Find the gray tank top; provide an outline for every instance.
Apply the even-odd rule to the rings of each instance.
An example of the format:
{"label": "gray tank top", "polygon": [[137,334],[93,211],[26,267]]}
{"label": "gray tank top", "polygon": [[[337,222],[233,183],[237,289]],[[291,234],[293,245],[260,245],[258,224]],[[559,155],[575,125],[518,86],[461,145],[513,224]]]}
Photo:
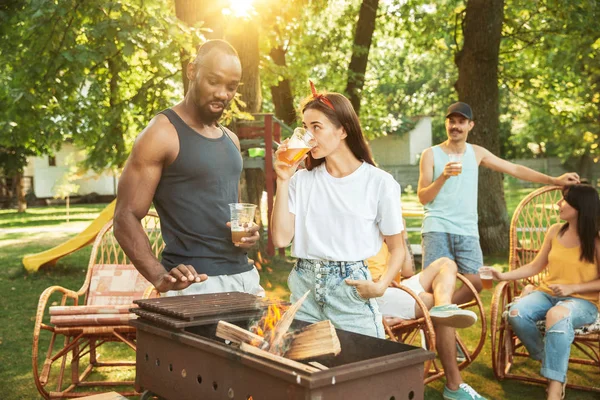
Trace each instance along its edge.
{"label": "gray tank top", "polygon": [[204,273],[210,276],[236,274],[251,270],[245,251],[234,246],[231,237],[231,230],[225,225],[230,219],[229,203],[238,202],[238,185],[243,165],[239,151],[225,130],[220,126],[223,134],[220,138],[214,139],[204,137],[192,129],[171,108],[160,113],[165,115],[176,129],[179,140],[179,153],[174,162],[163,170],[153,201],[160,218],[162,235],[166,246],[162,254],[162,263],[166,269],[170,270],[180,264],[192,265],[198,273]]}

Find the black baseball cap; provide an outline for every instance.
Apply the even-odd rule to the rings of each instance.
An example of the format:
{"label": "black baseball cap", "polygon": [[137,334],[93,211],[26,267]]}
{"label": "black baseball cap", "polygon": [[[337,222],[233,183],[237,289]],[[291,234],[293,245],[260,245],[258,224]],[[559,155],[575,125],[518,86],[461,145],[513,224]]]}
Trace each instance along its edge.
{"label": "black baseball cap", "polygon": [[448,107],[446,118],[447,118],[452,114],[459,114],[470,120],[473,120],[473,115],[471,107],[467,104],[462,102],[456,102]]}

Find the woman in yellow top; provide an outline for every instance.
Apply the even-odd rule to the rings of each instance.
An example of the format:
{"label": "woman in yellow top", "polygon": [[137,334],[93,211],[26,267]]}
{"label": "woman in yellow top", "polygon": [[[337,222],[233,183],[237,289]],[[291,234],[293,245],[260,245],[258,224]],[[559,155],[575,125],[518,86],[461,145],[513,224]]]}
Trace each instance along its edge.
{"label": "woman in yellow top", "polygon": [[[594,322],[598,315],[600,287],[600,245],[599,232],[600,200],[597,191],[592,186],[580,184],[564,187],[563,197],[558,203],[561,218],[565,223],[551,226],[546,236],[541,250],[531,263],[515,270],[506,273],[494,272],[496,280],[516,280],[536,275],[546,268],[547,272],[540,286],[511,306],[509,310],[509,323],[515,333],[528,350],[531,358],[542,362],[541,375],[548,379],[548,399],[563,399],[571,344],[574,338],[574,329]],[[544,341],[535,323],[544,319],[546,326],[546,336]]]}

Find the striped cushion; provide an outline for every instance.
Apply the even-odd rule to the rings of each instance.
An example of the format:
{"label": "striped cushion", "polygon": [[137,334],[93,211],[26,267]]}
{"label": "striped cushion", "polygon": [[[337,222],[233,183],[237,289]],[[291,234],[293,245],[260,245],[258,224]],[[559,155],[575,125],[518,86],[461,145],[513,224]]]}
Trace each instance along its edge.
{"label": "striped cushion", "polygon": [[144,291],[151,284],[130,264],[126,265],[106,264],[98,264],[93,266],[92,275],[86,304],[100,306],[127,305],[131,304],[134,300],[142,298]]}

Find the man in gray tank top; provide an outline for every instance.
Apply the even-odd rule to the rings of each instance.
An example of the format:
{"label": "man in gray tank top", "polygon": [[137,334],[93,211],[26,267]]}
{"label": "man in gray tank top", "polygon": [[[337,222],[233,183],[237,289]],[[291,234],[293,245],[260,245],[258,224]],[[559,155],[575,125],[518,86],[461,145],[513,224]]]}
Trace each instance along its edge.
{"label": "man in gray tank top", "polygon": [[[156,116],[138,137],[120,179],[114,221],[114,233],[119,243],[140,273],[160,291],[172,295],[240,291],[256,294],[263,294],[257,270],[248,261],[246,250],[256,244],[259,237],[257,226],[249,227],[251,236],[242,239],[243,243],[234,245],[228,223],[230,216],[228,204],[238,202],[239,181],[243,166],[238,137],[218,123],[223,112],[235,95],[242,73],[240,60],[235,50],[224,40],[211,40],[201,46],[195,59],[187,68],[189,89],[182,102]],[[160,262],[153,254],[140,221],[147,213],[153,201],[159,215],[165,247]]]}

